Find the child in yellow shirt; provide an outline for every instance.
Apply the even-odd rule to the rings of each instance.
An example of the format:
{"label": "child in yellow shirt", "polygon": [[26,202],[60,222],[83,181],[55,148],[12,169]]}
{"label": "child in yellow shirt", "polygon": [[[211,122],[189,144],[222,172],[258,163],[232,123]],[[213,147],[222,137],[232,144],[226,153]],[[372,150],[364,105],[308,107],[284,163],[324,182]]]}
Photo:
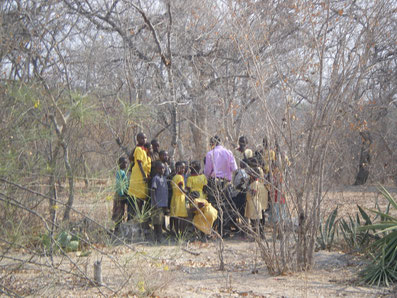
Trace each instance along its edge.
{"label": "child in yellow shirt", "polygon": [[191,174],[187,179],[186,188],[189,195],[192,192],[198,192],[199,194],[199,198],[202,199],[206,199],[206,196],[204,192],[204,189],[207,185],[207,179],[205,175],[204,174],[200,174],[201,167],[199,161],[193,161],[191,164]]}
{"label": "child in yellow shirt", "polygon": [[188,215],[186,206],[185,193],[185,189],[184,176],[183,176],[185,169],[185,163],[178,161],[175,166],[176,170],[176,175],[172,179],[171,183],[172,189],[172,195],[170,209],[170,215],[172,219],[171,227],[173,227],[175,234],[183,233],[185,227],[185,223],[183,218],[187,218]]}

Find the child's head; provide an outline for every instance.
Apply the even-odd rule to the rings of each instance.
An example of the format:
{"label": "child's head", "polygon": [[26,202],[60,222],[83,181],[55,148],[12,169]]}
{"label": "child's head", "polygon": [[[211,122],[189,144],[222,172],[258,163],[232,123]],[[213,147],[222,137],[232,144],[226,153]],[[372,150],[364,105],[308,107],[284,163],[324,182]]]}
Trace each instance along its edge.
{"label": "child's head", "polygon": [[118,164],[119,168],[123,170],[126,169],[127,165],[127,161],[125,157],[120,157],[118,160]]}
{"label": "child's head", "polygon": [[161,162],[166,163],[168,163],[169,159],[169,156],[167,151],[163,150],[159,152],[159,157]]}
{"label": "child's head", "polygon": [[259,178],[258,169],[258,162],[256,158],[254,157],[247,159],[247,167],[248,165],[247,173],[250,177],[251,181],[253,179]]}
{"label": "child's head", "polygon": [[239,139],[239,146],[241,149],[245,149],[246,145],[247,147],[248,142],[247,138],[245,136],[241,136]]}
{"label": "child's head", "polygon": [[211,137],[210,142],[210,144],[211,148],[215,147],[219,145],[220,145],[221,141],[219,137],[220,136],[215,135],[217,136]]}
{"label": "child's head", "polygon": [[200,173],[201,167],[200,162],[198,161],[192,161],[190,165],[191,171],[192,174],[196,174],[196,175]]}
{"label": "child's head", "polygon": [[175,165],[176,173],[182,175],[183,175],[185,171],[185,163],[182,161],[178,161],[178,163],[177,161]]}
{"label": "child's head", "polygon": [[154,166],[155,166],[155,171],[157,175],[163,176],[165,172],[165,168],[164,164],[160,161],[159,160],[157,161],[156,162]]}
{"label": "child's head", "polygon": [[144,148],[145,148],[147,153],[151,154],[153,151],[152,152],[152,147],[151,143],[148,143],[148,142],[144,144]]}
{"label": "child's head", "polygon": [[153,139],[151,142],[152,147],[153,151],[154,152],[158,153],[159,151],[159,146],[160,146],[158,141],[157,139]]}
{"label": "child's head", "polygon": [[147,139],[146,135],[143,133],[141,132],[137,134],[137,142],[139,146],[143,146],[146,143]]}

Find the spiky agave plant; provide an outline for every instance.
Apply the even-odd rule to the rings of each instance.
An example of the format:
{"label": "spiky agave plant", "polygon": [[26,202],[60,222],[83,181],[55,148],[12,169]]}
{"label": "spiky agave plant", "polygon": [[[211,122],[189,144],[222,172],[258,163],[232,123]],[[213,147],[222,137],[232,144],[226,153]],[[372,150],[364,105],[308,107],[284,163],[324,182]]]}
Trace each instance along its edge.
{"label": "spiky agave plant", "polygon": [[[369,230],[365,231],[359,231],[359,227],[366,225],[371,225],[372,223],[370,218],[363,208],[357,205],[359,211],[355,217],[350,215],[349,216],[348,220],[341,218],[339,224],[339,230],[342,235],[346,245],[350,250],[354,252],[358,252],[368,248],[368,244],[371,239]],[[362,220],[359,219],[361,214]]]}
{"label": "spiky agave plant", "polygon": [[[386,213],[376,210],[369,210],[378,215],[380,219],[380,222],[358,228],[363,231],[374,230],[381,238],[374,242],[371,246],[371,252],[372,262],[360,272],[360,274],[364,282],[370,285],[387,286],[397,281],[397,217],[390,215],[388,206]],[[382,185],[378,188],[381,193],[388,201],[390,206],[397,211],[397,202],[387,190]]]}
{"label": "spiky agave plant", "polygon": [[317,238],[317,244],[321,247],[319,248],[323,250],[326,249],[330,250],[333,244],[336,228],[336,219],[338,211],[338,207],[336,207],[331,213],[328,217],[325,223],[321,223],[319,229],[319,234]]}

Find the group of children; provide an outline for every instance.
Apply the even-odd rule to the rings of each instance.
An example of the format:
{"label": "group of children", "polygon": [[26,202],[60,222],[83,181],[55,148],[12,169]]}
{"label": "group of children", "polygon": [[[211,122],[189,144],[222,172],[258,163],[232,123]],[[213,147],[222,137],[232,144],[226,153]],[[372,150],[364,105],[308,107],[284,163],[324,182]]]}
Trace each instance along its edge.
{"label": "group of children", "polygon": [[[151,221],[156,241],[161,241],[163,232],[166,228],[165,223],[165,216],[170,215],[170,230],[177,235],[183,233],[188,223],[192,223],[196,230],[203,234],[211,234],[213,225],[218,216],[218,210],[207,201],[207,177],[201,173],[200,161],[192,161],[189,166],[186,162],[180,161],[176,162],[174,169],[170,168],[167,151],[159,151],[159,144],[156,139],[147,144],[145,134],[141,133],[137,136],[137,145],[130,155],[129,159],[130,163],[128,168],[126,158],[122,157],[118,161],[119,168],[116,174],[116,192],[114,202],[112,219],[115,223],[115,232],[117,233],[127,208],[128,220],[132,219],[136,213],[135,206],[140,210],[150,201],[150,207]],[[269,175],[268,161],[275,160],[274,155],[267,158],[257,155],[262,153],[257,151],[255,157],[250,149],[245,148],[247,141],[243,139],[238,149],[242,153],[240,167],[234,175],[233,184],[235,190],[233,194],[233,203],[239,215],[250,220],[252,227],[258,229],[260,221],[264,219],[264,212],[268,207],[270,184],[264,178]]]}
{"label": "group of children", "polygon": [[[217,217],[217,210],[206,200],[205,189],[207,182],[206,176],[200,173],[200,163],[196,161],[190,163],[190,167],[183,161],[176,162],[173,170],[170,168],[167,151],[160,151],[157,139],[147,144],[145,135],[141,132],[137,137],[137,146],[130,155],[130,164],[128,168],[126,158],[121,157],[118,162],[119,169],[116,174],[116,190],[114,202],[112,219],[115,223],[115,233],[117,233],[127,208],[127,220],[132,219],[137,212],[137,207],[141,212],[150,200],[149,212],[156,242],[162,240],[163,229],[165,229],[165,216],[170,215],[170,228],[176,234],[183,234],[187,224],[191,221],[199,232],[210,235],[212,226]],[[190,176],[186,175],[190,168]]]}

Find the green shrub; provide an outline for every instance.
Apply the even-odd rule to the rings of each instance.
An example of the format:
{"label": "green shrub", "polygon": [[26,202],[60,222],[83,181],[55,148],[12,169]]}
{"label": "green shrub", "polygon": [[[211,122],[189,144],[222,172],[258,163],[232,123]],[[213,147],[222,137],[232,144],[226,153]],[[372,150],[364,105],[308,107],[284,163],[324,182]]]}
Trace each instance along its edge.
{"label": "green shrub", "polygon": [[370,246],[372,261],[365,269],[360,272],[360,274],[364,282],[370,285],[387,286],[397,281],[397,217],[393,216],[389,214],[389,206],[393,207],[397,212],[397,202],[384,187],[379,187],[379,189],[384,198],[388,199],[389,205],[385,213],[378,210],[370,210],[379,216],[380,222],[360,227],[359,231],[367,231],[372,230],[376,232],[376,234],[381,238],[377,240]]}
{"label": "green shrub", "polygon": [[[78,251],[80,248],[80,240],[78,235],[73,235],[68,231],[66,230],[61,232],[55,237],[54,238],[56,242],[55,244],[54,242],[54,249],[55,251],[59,251],[60,247],[61,249],[67,252]],[[46,234],[42,234],[40,237],[40,241],[42,246],[46,251],[50,251],[51,242],[51,238],[50,236],[47,232]]]}

